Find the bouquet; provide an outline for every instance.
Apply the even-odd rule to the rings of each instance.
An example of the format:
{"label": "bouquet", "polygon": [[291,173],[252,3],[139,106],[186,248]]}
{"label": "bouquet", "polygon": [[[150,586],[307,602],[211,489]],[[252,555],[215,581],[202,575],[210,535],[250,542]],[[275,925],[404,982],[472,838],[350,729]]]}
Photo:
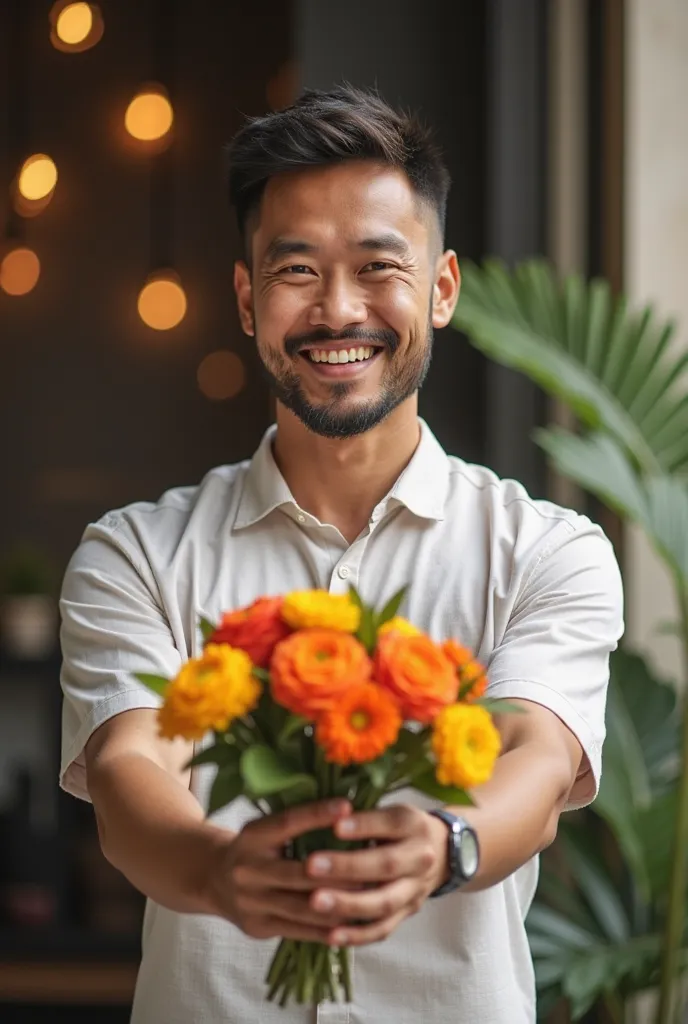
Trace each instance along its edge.
{"label": "bouquet", "polygon": [[[243,795],[264,815],[315,799],[348,798],[355,811],[374,808],[383,796],[411,787],[445,804],[472,804],[468,789],[488,781],[500,750],[500,737],[491,717],[485,672],[470,651],[451,638],[439,645],[398,614],[405,587],[379,611],[365,604],[353,587],[345,596],[319,590],[299,591],[276,597],[261,597],[247,607],[224,614],[217,626],[201,618],[204,646],[201,656],[187,661],[173,680],[142,673],[136,677],[164,698],[159,711],[160,735],[199,741],[211,731],[215,739],[189,762],[190,766],[213,764],[218,766],[209,797],[209,815]],[[281,1004],[352,1000],[348,949],[282,939],[267,974],[267,998]],[[288,855],[303,859],[316,850],[356,848],[327,830],[298,837]]]}

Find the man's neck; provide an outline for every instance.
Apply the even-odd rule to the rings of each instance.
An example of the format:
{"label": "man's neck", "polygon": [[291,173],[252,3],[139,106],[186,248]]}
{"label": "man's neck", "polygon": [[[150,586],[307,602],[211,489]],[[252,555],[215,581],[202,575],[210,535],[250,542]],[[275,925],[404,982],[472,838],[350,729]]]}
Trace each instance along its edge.
{"label": "man's neck", "polygon": [[274,446],[274,458],[298,505],[322,522],[336,526],[349,543],[356,539],[368,523],[373,509],[389,491],[409,462],[418,444],[420,435],[417,413],[417,399],[414,395],[396,409],[379,425],[366,433],[347,439],[329,439],[310,432],[294,414],[277,403],[277,430]]}

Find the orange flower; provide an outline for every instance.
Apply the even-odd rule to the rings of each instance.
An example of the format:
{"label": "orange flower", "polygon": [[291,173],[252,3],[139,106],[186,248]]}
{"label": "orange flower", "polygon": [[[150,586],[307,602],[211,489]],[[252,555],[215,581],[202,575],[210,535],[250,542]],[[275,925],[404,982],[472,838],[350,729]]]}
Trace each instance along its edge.
{"label": "orange flower", "polygon": [[283,601],[281,597],[260,597],[249,606],[224,614],[220,624],[207,642],[214,644],[229,644],[246,652],[257,666],[264,668],[268,666],[275,645],[290,634],[290,630],[281,617]]}
{"label": "orange flower", "polygon": [[474,659],[471,651],[454,640],[446,640],[442,647],[443,651],[458,671],[459,683],[459,699],[469,703],[473,702],[483,696],[487,688],[488,681],[483,667],[480,662]]}
{"label": "orange flower", "polygon": [[458,679],[453,665],[441,648],[425,635],[407,636],[392,632],[379,637],[375,655],[375,677],[378,683],[389,690],[398,700],[404,718],[425,724],[430,723],[442,708],[456,700],[458,689]]}
{"label": "orange flower", "polygon": [[315,734],[318,745],[322,747],[328,761],[343,765],[372,761],[379,756],[396,741],[402,722],[401,715],[394,699],[388,692],[369,682],[363,682],[348,689],[345,694],[317,719]]}
{"label": "orange flower", "polygon": [[304,629],[296,632],[278,644],[274,651],[270,666],[272,693],[277,702],[294,713],[311,719],[340,699],[350,687],[368,679],[373,666],[362,644],[349,634],[327,629]]}

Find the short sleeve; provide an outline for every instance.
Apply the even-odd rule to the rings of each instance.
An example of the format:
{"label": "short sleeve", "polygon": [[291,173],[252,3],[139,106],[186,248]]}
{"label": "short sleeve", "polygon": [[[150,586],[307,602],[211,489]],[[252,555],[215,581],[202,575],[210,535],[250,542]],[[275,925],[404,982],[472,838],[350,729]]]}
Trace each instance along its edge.
{"label": "short sleeve", "polygon": [[582,518],[580,529],[567,522],[560,525],[566,536],[540,555],[517,600],[501,643],[495,650],[488,666],[489,696],[503,698],[521,698],[540,704],[555,713],[578,739],[585,755],[579,774],[570,793],[566,810],[588,805],[598,793],[601,771],[601,754],[605,733],[605,710],[609,671],[609,658],[623,632],[623,602],[621,577],[611,544],[598,528]]}
{"label": "short sleeve", "polygon": [[171,676],[176,674],[181,663],[181,657],[163,612],[152,574],[130,540],[124,537],[121,530],[101,522],[88,528],[67,569],[60,599],[62,663],[61,682],[63,693],[61,784],[66,791],[88,801],[84,748],[91,734],[109,718],[131,709],[158,707],[159,699],[132,676],[135,671]]}

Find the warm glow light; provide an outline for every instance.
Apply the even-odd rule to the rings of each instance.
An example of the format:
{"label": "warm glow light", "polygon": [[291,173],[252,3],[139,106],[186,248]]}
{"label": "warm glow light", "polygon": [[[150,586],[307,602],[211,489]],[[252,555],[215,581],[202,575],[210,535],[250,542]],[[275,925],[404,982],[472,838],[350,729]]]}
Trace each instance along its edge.
{"label": "warm glow light", "polygon": [[69,45],[76,45],[83,42],[87,38],[93,27],[93,15],[90,5],[84,2],[71,3],[64,7],[58,16],[56,24],[56,33],[60,40]]}
{"label": "warm glow light", "polygon": [[28,248],[16,248],[7,253],[0,264],[0,286],[7,294],[17,296],[24,295],[31,291],[37,283],[40,273],[40,262],[36,254]]}
{"label": "warm glow light", "polygon": [[52,192],[57,182],[57,169],[52,159],[44,154],[34,154],[25,161],[19,173],[18,184],[19,191],[24,198],[33,201],[41,200]]}
{"label": "warm glow light", "polygon": [[171,275],[162,275],[149,280],[138,295],[138,311],[141,318],[147,325],[156,330],[168,330],[178,325],[185,316],[187,304],[186,297],[182,287]]}
{"label": "warm glow light", "polygon": [[216,351],[205,357],[199,366],[197,372],[198,385],[202,393],[208,398],[214,400],[224,400],[232,398],[240,392],[245,382],[245,370],[241,359],[236,353],[229,351]]}
{"label": "warm glow light", "polygon": [[174,117],[172,107],[168,99],[161,90],[148,90],[137,94],[130,103],[125,114],[125,126],[127,130],[134,138],[144,141],[151,141],[161,138],[170,130]]}

